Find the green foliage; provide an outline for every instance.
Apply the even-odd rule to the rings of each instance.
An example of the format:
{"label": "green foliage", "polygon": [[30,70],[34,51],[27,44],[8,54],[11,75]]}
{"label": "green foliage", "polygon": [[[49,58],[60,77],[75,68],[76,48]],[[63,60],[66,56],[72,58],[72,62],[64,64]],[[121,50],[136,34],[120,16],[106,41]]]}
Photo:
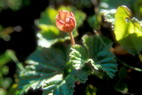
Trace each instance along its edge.
{"label": "green foliage", "polygon": [[90,60],[91,58],[94,62],[92,63],[95,63],[98,69],[100,69],[107,73],[109,76],[110,77],[112,78],[113,77],[115,72],[116,72],[116,68],[117,66],[114,54],[109,51],[112,45],[112,43],[106,38],[98,35],[93,37],[84,36],[83,38],[83,42],[85,46],[86,50],[87,49]]}
{"label": "green foliage", "polygon": [[108,10],[103,9],[102,8],[101,13],[104,17],[105,21],[111,23],[113,25],[114,25],[115,19],[115,17],[116,9],[112,9]]}
{"label": "green foliage", "polygon": [[35,89],[40,88],[41,88],[44,90],[43,95],[47,94],[52,93],[55,95],[73,95],[73,88],[76,81],[84,82],[84,76],[86,80],[87,74],[81,71],[82,70],[78,70],[72,69],[70,72],[70,65],[66,65],[70,63],[67,62],[67,56],[65,56],[66,49],[62,47],[62,49],[51,47],[53,48],[37,48],[37,50],[32,54],[31,55],[27,61],[29,65],[27,66],[26,67],[25,71],[21,72],[20,77],[21,77],[19,85],[20,85],[19,88],[22,89],[19,94],[23,93],[23,92],[28,90],[31,88]]}
{"label": "green foliage", "polygon": [[124,81],[127,75],[126,67],[121,67],[118,73],[119,73],[119,79],[117,83],[115,85],[115,90],[116,90],[123,93],[127,93],[128,92],[128,88],[126,83]]}
{"label": "green foliage", "polygon": [[9,41],[10,39],[10,34],[13,33],[14,29],[13,27],[9,27],[3,28],[0,24],[0,38],[1,38],[6,41]]}
{"label": "green foliage", "polygon": [[85,48],[79,45],[75,45],[71,48],[70,57],[70,61],[69,59],[71,66],[75,69],[76,73],[75,71],[76,74],[74,74],[78,77],[79,81],[82,81],[80,82],[85,83],[88,78],[88,75],[90,75],[90,72],[93,67],[94,70],[93,65],[95,68],[96,69],[97,69],[95,65],[90,63],[93,63],[91,62],[90,61],[88,58],[87,52]]}
{"label": "green foliage", "polygon": [[101,15],[99,14],[91,16],[87,19],[87,20],[89,24],[91,27],[92,28],[98,30],[100,29],[101,19]]}
{"label": "green foliage", "polygon": [[8,56],[8,52],[3,53],[5,54],[0,55],[0,67],[1,67],[8,63],[11,59],[9,55]]}
{"label": "green foliage", "polygon": [[[134,3],[135,5],[138,0],[133,1],[135,0],[118,0],[120,1],[116,0],[101,0],[100,2],[99,11],[97,11],[97,14],[100,14],[95,16],[98,16],[95,18],[101,18],[103,16],[106,23],[107,21],[108,22],[112,24],[113,27],[115,22],[115,18],[116,8],[117,8],[122,5],[124,5],[130,7],[132,10],[134,5]],[[97,24],[98,27],[100,24]],[[104,23],[105,22],[102,23],[103,25]],[[92,26],[91,24],[90,26]]]}
{"label": "green foliage", "polygon": [[[12,59],[10,55],[8,54],[12,51],[10,50],[5,51],[3,54],[0,55],[0,95],[8,95],[9,93],[9,88],[10,88],[13,81],[12,78],[7,76],[10,72],[9,67],[7,65],[11,60],[12,62]],[[15,92],[13,88],[12,94],[13,93],[17,92],[16,91]]]}
{"label": "green foliage", "polygon": [[68,49],[62,46],[63,45],[57,46],[55,46],[51,48],[37,48],[35,52],[32,53],[29,57],[27,61],[28,65],[27,64],[26,69],[21,72],[20,77],[19,88],[22,89],[19,94],[21,94],[25,91],[29,90],[30,88],[35,89],[41,88],[44,90],[43,95],[51,93],[53,93],[53,95],[73,95],[73,89],[75,85],[75,82],[78,82],[85,83],[88,78],[88,76],[97,70],[102,70],[108,74],[111,78],[113,77],[115,72],[116,72],[116,66],[114,56],[109,50],[109,49],[111,45],[110,41],[107,40],[109,39],[104,38],[103,40],[109,47],[105,47],[98,36],[91,36],[93,37],[84,36],[83,38],[83,42],[84,46],[79,45],[75,45],[71,47],[70,58],[68,58]]}
{"label": "green foliage", "polygon": [[69,0],[67,1],[71,1],[71,3],[75,4],[73,5],[80,9],[86,8],[90,8],[92,3],[91,0],[75,0],[77,1],[71,0]]}
{"label": "green foliage", "polygon": [[37,48],[37,50],[29,56],[28,61],[27,61],[29,65],[27,66],[25,71],[21,72],[21,77],[19,85],[21,85],[18,87],[24,89],[19,93],[23,93],[23,91],[27,90],[30,88],[31,88],[35,89],[40,88],[44,89],[43,95],[50,93],[54,93],[54,95],[74,95],[72,94],[73,92],[74,83],[75,79],[74,79],[71,74],[67,73],[66,69],[67,69],[66,63],[67,59],[65,52],[66,49],[61,49],[55,48],[51,47],[53,48]]}
{"label": "green foliage", "polygon": [[11,9],[14,11],[15,11],[22,7],[22,5],[28,5],[30,1],[31,0],[0,0],[0,11],[4,9],[10,8]]}
{"label": "green foliage", "polygon": [[[142,1],[140,0],[135,0],[135,3],[134,1],[132,11],[134,16],[140,18],[141,18],[142,14],[142,5],[141,7]],[[129,8],[131,9],[130,6]]]}
{"label": "green foliage", "polygon": [[[115,19],[116,8],[121,5],[133,6],[130,4],[134,2],[133,0],[124,0],[126,1],[119,0],[121,1],[115,0],[101,0],[99,6],[99,10],[94,11],[97,13],[93,16],[89,16],[88,21],[90,25],[93,29],[99,30],[101,26],[101,23],[103,25],[104,24],[105,26],[105,23],[101,21],[105,20],[103,21],[108,22],[112,24],[113,25],[114,25]],[[102,18],[103,16],[103,20]]]}
{"label": "green foliage", "polygon": [[71,49],[70,58],[70,62],[71,62],[75,69],[80,69],[84,66],[82,65],[86,65],[84,64],[87,63],[88,59],[87,60],[88,57],[86,49],[84,48],[80,45],[74,45]]}
{"label": "green foliage", "polygon": [[115,32],[116,39],[121,45],[131,53],[134,54],[139,54],[142,50],[142,43],[141,45],[142,37],[142,30],[141,26],[139,22],[136,18],[132,18],[131,19],[132,15],[129,9],[125,6],[122,6],[118,7],[118,8],[115,15],[115,29],[114,34]]}
{"label": "green foliage", "polygon": [[137,2],[133,0],[118,0],[120,1],[116,0],[101,0],[101,7],[103,8],[110,9],[114,9],[121,5],[124,5],[131,6],[132,3]]}
{"label": "green foliage", "polygon": [[36,22],[37,26],[40,28],[39,34],[38,32],[37,36],[39,38],[38,42],[39,46],[44,47],[49,47],[57,42],[64,42],[64,41],[69,39],[69,35],[68,34],[64,32],[60,32],[56,26],[55,24],[56,18],[57,13],[58,15],[58,10],[65,10],[72,11],[74,14],[76,18],[77,25],[75,29],[73,31],[73,35],[76,37],[78,34],[77,29],[83,22],[86,16],[83,12],[76,9],[72,7],[62,7],[64,6],[61,7],[57,10],[53,8],[50,7],[48,8],[43,12],[42,13],[40,19],[39,18]]}
{"label": "green foliage", "polygon": [[97,88],[90,84],[88,86],[87,84],[86,93],[85,95],[98,95],[96,94]]}

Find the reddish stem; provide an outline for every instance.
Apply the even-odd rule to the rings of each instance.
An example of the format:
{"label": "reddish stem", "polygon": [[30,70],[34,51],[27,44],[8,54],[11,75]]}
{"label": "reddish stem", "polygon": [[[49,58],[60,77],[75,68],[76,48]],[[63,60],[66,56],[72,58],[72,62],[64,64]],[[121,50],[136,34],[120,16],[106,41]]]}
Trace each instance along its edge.
{"label": "reddish stem", "polygon": [[70,37],[71,41],[71,44],[74,45],[75,45],[75,42],[72,32],[69,32]]}

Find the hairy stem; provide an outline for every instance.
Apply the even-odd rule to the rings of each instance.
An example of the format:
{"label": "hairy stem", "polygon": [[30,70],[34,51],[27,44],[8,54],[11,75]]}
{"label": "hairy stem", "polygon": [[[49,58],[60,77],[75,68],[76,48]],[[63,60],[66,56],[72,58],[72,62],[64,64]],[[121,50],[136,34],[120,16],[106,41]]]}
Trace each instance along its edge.
{"label": "hairy stem", "polygon": [[75,42],[72,32],[69,32],[70,37],[71,41],[71,44],[74,45],[75,45]]}

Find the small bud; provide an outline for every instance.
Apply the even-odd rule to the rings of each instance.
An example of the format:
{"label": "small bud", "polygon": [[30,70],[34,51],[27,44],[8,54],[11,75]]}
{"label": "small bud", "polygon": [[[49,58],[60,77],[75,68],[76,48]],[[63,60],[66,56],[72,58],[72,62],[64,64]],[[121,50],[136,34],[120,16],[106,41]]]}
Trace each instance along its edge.
{"label": "small bud", "polygon": [[60,11],[59,11],[58,15],[56,17],[56,24],[59,30],[66,32],[72,32],[73,28],[74,29],[76,25],[75,17],[73,13],[68,11],[62,10]]}

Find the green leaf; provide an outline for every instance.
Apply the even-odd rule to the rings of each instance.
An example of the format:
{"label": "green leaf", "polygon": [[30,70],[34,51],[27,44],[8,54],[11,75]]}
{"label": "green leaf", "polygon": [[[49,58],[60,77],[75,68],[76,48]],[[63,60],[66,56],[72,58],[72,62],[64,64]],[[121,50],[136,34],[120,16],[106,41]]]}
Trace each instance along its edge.
{"label": "green leaf", "polygon": [[88,60],[87,57],[88,59],[88,55],[86,49],[80,45],[74,45],[71,49],[70,58],[70,62],[72,63],[72,67],[73,65],[77,70],[82,68],[84,65]]}
{"label": "green leaf", "polygon": [[18,10],[22,5],[23,0],[8,0],[5,2],[4,0],[0,0],[0,11],[3,9],[9,8],[13,10],[14,11]]}
{"label": "green leaf", "polygon": [[79,80],[75,75],[77,75],[75,71],[71,72],[71,73],[67,71],[70,69],[67,65],[67,61],[68,57],[66,55],[66,51],[67,49],[61,46],[56,46],[56,49],[55,47],[49,48],[37,48],[29,57],[27,61],[27,65],[25,70],[21,72],[20,71],[20,76],[19,89],[21,89],[18,95],[20,95],[25,92],[29,90],[30,88],[35,89],[42,88],[43,90],[43,95],[47,95],[47,94],[51,93],[54,95],[73,95],[74,88],[75,84],[75,82]]}
{"label": "green leaf", "polygon": [[84,76],[84,79],[82,82],[85,82],[88,76],[89,75],[93,73],[91,72],[95,72],[97,70],[102,70],[108,74],[110,78],[111,77],[112,78],[117,69],[117,65],[116,63],[115,56],[108,50],[111,48],[112,44],[108,39],[101,36],[94,36],[88,37],[86,34],[83,38],[83,42],[84,46],[79,45],[75,45],[71,48],[70,59],[70,64],[72,64],[73,68],[82,74],[80,78],[78,73],[77,78],[78,76],[79,80],[83,79],[82,76],[86,74],[86,77]]}
{"label": "green leaf", "polygon": [[140,24],[138,20],[134,18],[131,19],[132,15],[129,9],[125,6],[120,6],[117,10],[115,16],[116,21],[115,22],[115,29],[114,34],[115,32],[116,39],[122,46],[132,54],[139,54],[142,50],[142,43],[141,45],[142,37],[142,29]]}
{"label": "green leaf", "polygon": [[122,93],[128,93],[128,88],[126,82],[125,84],[125,80],[127,76],[127,71],[126,67],[121,67],[118,73],[119,75],[119,79],[115,85],[116,86],[114,86],[116,91],[118,91]]}
{"label": "green leaf", "polygon": [[75,5],[78,9],[89,8],[92,6],[92,2],[88,0],[77,0],[74,2],[75,1],[70,2],[74,4],[74,7]]}
{"label": "green leaf", "polygon": [[[36,23],[40,30],[38,34],[37,33],[38,41],[38,45],[42,47],[49,47],[56,43],[57,42],[65,42],[63,41],[68,40],[70,39],[68,34],[64,32],[60,31],[59,30],[56,26],[55,24],[56,20],[56,18],[55,20],[57,13],[58,15],[58,11],[55,9],[50,7],[49,6],[46,10],[41,13],[41,15],[40,19],[37,20]],[[84,12],[83,14],[83,12],[76,9],[72,7],[62,7],[64,6],[61,7],[57,10],[67,10],[73,12],[76,18],[77,25],[73,31],[74,38],[75,37],[78,35],[77,28],[82,24],[85,19],[86,16]]]}
{"label": "green leaf", "polygon": [[88,85],[87,85],[85,93],[87,93],[84,95],[97,95],[96,92],[97,92],[97,88],[90,84]]}
{"label": "green leaf", "polygon": [[3,28],[0,24],[0,38],[1,38],[6,41],[9,41],[10,39],[10,34],[14,32],[14,28],[13,27],[9,27]]}
{"label": "green leaf", "polygon": [[95,65],[94,61],[88,58],[89,57],[88,55],[88,51],[85,49],[87,48],[85,48],[80,45],[74,45],[71,49],[70,56],[70,60],[69,60],[72,67],[73,65],[73,69],[74,69],[72,73],[78,80],[79,81],[82,83],[85,83],[88,78],[88,75],[92,74],[91,73],[91,71],[95,70],[93,69],[97,69],[97,67]]}
{"label": "green leaf", "polygon": [[119,7],[117,6],[124,5],[131,6],[131,4],[132,4],[136,1],[132,0],[118,0],[120,1],[116,0],[101,0],[101,2],[100,6],[103,8],[113,9]]}
{"label": "green leaf", "polygon": [[40,19],[38,19],[36,23],[38,24],[36,25],[45,24],[50,25],[54,25],[56,20],[56,16],[58,12],[58,11],[53,8],[49,8],[51,7],[48,8],[44,11],[41,13]]}
{"label": "green leaf", "polygon": [[0,67],[4,66],[6,64],[10,61],[11,61],[11,57],[9,55],[7,51],[5,53],[0,55]]}
{"label": "green leaf", "polygon": [[90,63],[95,63],[96,65],[94,66],[97,66],[98,70],[102,70],[107,73],[108,76],[112,78],[114,75],[114,74],[117,70],[117,66],[114,54],[108,50],[111,48],[112,44],[108,39],[102,36],[99,36],[99,35],[88,37],[90,36],[85,35],[83,38],[83,43],[88,52],[89,58],[93,61]]}
{"label": "green leaf", "polygon": [[114,24],[115,21],[115,17],[116,9],[108,9],[110,10],[106,9],[101,9],[100,13],[104,16],[105,21],[110,22],[108,23]]}
{"label": "green leaf", "polygon": [[135,2],[137,2],[137,0],[133,1],[135,0],[118,0],[120,1],[116,0],[101,0],[100,3],[100,8],[99,6],[100,11],[99,11],[103,16],[105,21],[109,22],[113,24],[114,24],[115,20],[115,18],[116,8],[117,8],[122,5],[125,5],[129,7],[132,7]]}
{"label": "green leaf", "polygon": [[89,16],[87,20],[89,24],[92,28],[97,30],[100,29],[101,21],[101,15],[99,14],[95,14],[97,15]]}

